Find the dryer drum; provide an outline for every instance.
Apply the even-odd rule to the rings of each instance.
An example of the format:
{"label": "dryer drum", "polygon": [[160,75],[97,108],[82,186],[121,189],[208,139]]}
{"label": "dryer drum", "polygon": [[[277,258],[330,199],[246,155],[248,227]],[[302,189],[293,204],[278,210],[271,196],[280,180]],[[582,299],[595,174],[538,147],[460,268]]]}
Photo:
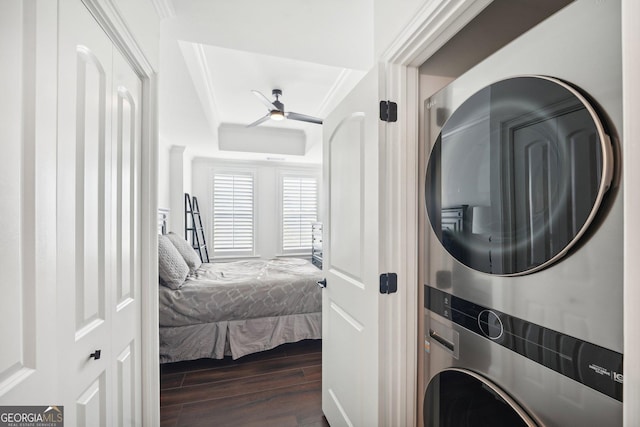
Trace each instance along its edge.
{"label": "dryer drum", "polygon": [[426,209],[434,232],[446,250],[461,263],[475,270],[501,276],[516,276],[538,271],[561,259],[585,232],[595,216],[611,183],[613,174],[613,158],[611,141],[595,109],[577,89],[558,79],[542,76],[519,76],[493,83],[468,98],[447,120],[436,140],[428,162],[425,186]]}
{"label": "dryer drum", "polygon": [[472,427],[495,426],[524,427],[536,427],[537,425],[521,407],[508,395],[489,380],[469,370],[457,368],[448,368],[436,374],[429,384],[423,401],[424,425],[428,427]]}

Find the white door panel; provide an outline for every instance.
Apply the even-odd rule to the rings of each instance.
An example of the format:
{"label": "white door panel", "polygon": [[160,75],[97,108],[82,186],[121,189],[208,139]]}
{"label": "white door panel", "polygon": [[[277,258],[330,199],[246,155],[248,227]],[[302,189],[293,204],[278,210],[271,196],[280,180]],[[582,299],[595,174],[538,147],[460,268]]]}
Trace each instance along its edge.
{"label": "white door panel", "polygon": [[[140,179],[140,80],[87,10],[79,0],[60,1],[58,176],[58,306],[61,350],[60,373],[70,381],[60,386],[66,403],[75,402],[76,410],[64,413],[69,425],[139,425],[141,418],[141,374],[139,350],[141,322],[139,295],[140,227],[139,191]],[[97,350],[102,351],[99,359],[89,356]]]}
{"label": "white door panel", "polygon": [[113,390],[115,407],[113,413],[117,416],[115,426],[139,425],[141,421],[141,362],[139,345],[141,341],[140,272],[140,186],[141,96],[141,81],[120,53],[114,49],[113,58],[113,92],[115,101],[113,118],[112,173],[112,248],[112,286],[114,293],[111,303],[112,319],[112,342],[115,359],[113,369],[116,374],[116,385]]}
{"label": "white door panel", "polygon": [[[4,234],[0,242],[0,257],[3,274],[2,287],[3,297],[0,301],[0,310],[3,314],[3,321],[0,327],[0,340],[7,344],[0,353],[0,396],[14,387],[13,383],[31,372],[34,366],[27,360],[32,357],[34,348],[28,335],[23,332],[27,322],[32,324],[35,313],[30,313],[25,301],[22,297],[23,293],[33,287],[33,283],[29,283],[23,275],[21,259],[25,244],[30,243],[23,238],[22,223],[33,226],[33,219],[23,213],[23,200],[34,196],[31,192],[22,193],[21,189],[25,165],[23,161],[33,161],[22,157],[21,141],[22,137],[22,115],[23,111],[21,55],[24,11],[22,5],[16,2],[8,2],[0,4],[0,23],[2,30],[0,49],[0,60],[3,65],[2,94],[9,102],[2,102],[0,106],[2,139],[11,143],[3,143],[3,152],[0,158],[0,208],[4,214],[0,216],[0,224]],[[28,353],[23,355],[26,346]]]}
{"label": "white door panel", "polygon": [[[107,158],[105,139],[107,135],[106,129],[108,119],[105,104],[107,100],[107,75],[104,67],[111,67],[109,44],[102,51],[94,53],[86,46],[77,46],[76,56],[77,70],[75,92],[76,98],[75,121],[77,129],[74,151],[75,159],[75,234],[76,339],[79,339],[101,325],[105,318],[105,230],[106,226],[104,208],[107,188],[105,180],[105,165]],[[102,56],[103,65],[96,53]]]}
{"label": "white door panel", "polygon": [[106,391],[104,374],[89,385],[87,389],[82,392],[75,403],[75,414],[70,413],[70,411],[65,411],[65,423],[75,415],[75,425],[80,426],[85,426],[106,427]]}
{"label": "white door panel", "polygon": [[329,215],[325,218],[324,267],[327,285],[323,292],[323,411],[331,426],[377,426],[379,419],[379,358],[378,354],[379,312],[379,253],[378,249],[379,227],[379,141],[381,123],[378,118],[379,73],[373,69],[323,122],[326,201]]}
{"label": "white door panel", "polygon": [[[105,304],[111,299],[109,251],[108,243],[110,214],[106,203],[110,206],[111,106],[112,44],[80,1],[62,1],[59,10],[59,57],[58,204],[57,208],[58,234],[58,313],[60,336],[60,375],[70,380],[60,387],[64,403],[75,402],[76,411],[65,411],[65,421],[73,425],[103,425],[111,419],[106,409],[111,403],[108,393],[109,361],[112,356],[110,345],[110,312]],[[89,356],[97,350],[102,351],[99,361]]]}
{"label": "white door panel", "polygon": [[116,358],[116,372],[115,403],[116,425],[123,427],[140,425],[140,418],[139,414],[140,408],[140,398],[138,380],[140,376],[140,370],[138,365],[139,357],[135,357],[135,349],[133,341]]}
{"label": "white door panel", "polygon": [[55,42],[42,36],[55,27],[55,19],[35,19],[39,14],[55,12],[55,5],[16,0],[0,1],[0,78],[0,137],[2,149],[0,160],[0,224],[2,231],[0,242],[0,269],[2,276],[0,283],[0,311],[3,320],[0,326],[0,405],[36,404],[53,401],[55,396],[56,365],[50,351],[56,344],[56,330],[52,321],[55,315],[55,254],[53,241],[55,236],[55,217],[50,212],[55,209],[55,181],[51,179],[51,171],[55,169],[55,124],[45,118],[55,113],[55,103],[49,102],[50,92],[41,86],[51,84],[55,93],[55,73],[36,73],[35,63],[55,68],[55,56],[49,53],[51,49],[55,52]]}
{"label": "white door panel", "polygon": [[362,234],[363,188],[363,163],[364,135],[363,128],[365,118],[363,114],[355,114],[344,119],[338,125],[329,139],[330,164],[331,169],[330,180],[330,203],[331,209],[329,213],[331,225],[331,268],[353,277],[357,283],[362,282]]}

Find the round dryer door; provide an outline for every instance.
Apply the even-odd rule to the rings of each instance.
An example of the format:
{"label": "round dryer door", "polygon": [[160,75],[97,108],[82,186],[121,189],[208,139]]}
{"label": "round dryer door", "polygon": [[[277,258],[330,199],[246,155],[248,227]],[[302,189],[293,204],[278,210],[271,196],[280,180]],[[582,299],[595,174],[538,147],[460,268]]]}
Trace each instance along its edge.
{"label": "round dryer door", "polygon": [[430,427],[529,427],[538,425],[508,395],[488,380],[468,370],[452,368],[443,371],[434,376],[428,386],[424,400],[424,427]]}
{"label": "round dryer door", "polygon": [[539,270],[560,259],[580,238],[594,218],[612,181],[613,171],[612,143],[594,108],[578,90],[559,80],[540,76],[522,76],[499,81],[474,94],[455,110],[444,125],[433,147],[428,164],[425,187],[426,207],[433,230],[445,249],[460,262],[477,271],[504,276],[521,275]]}

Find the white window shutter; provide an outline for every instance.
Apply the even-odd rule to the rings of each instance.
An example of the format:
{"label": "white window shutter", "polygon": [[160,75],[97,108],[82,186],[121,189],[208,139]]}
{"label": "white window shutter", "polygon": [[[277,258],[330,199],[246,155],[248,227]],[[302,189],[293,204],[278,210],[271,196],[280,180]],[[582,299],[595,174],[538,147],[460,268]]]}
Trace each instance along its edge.
{"label": "white window shutter", "polygon": [[317,221],[318,200],[318,185],[316,177],[298,177],[284,176],[282,180],[282,249],[283,253],[297,253],[305,251],[311,251],[312,243],[312,223]]}
{"label": "white window shutter", "polygon": [[214,254],[241,255],[252,254],[254,249],[254,179],[252,174],[215,173],[214,178],[213,211],[213,244]]}

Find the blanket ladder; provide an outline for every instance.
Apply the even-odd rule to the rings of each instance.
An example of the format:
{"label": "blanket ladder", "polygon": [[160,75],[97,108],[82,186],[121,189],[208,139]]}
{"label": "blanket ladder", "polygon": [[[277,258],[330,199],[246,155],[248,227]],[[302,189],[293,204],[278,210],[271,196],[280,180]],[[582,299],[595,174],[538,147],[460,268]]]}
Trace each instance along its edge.
{"label": "blanket ladder", "polygon": [[190,242],[193,248],[199,255],[202,262],[210,263],[202,221],[197,198],[195,196],[191,197],[188,193],[185,193],[185,239]]}

